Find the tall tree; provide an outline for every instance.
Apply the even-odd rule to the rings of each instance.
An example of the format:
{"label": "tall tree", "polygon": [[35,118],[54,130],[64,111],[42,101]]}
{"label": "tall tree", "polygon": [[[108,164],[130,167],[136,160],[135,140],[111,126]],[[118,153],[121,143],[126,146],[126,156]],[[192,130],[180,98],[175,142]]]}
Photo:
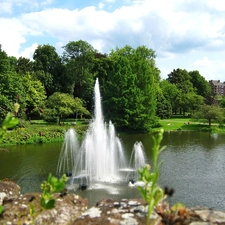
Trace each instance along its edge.
{"label": "tall tree", "polygon": [[168,76],[167,80],[171,83],[176,85],[179,90],[181,90],[182,93],[188,93],[193,91],[193,86],[191,81],[191,77],[187,70],[178,68],[178,69],[172,71]]}
{"label": "tall tree", "polygon": [[66,65],[66,68],[65,73],[66,73],[69,80],[70,88],[72,90],[71,95],[72,93],[74,97],[77,97],[83,99],[87,105],[89,105],[91,101],[90,95],[92,94],[94,82],[94,77],[92,73],[92,70],[94,63],[93,63],[96,52],[96,50],[88,43],[84,41],[80,40],[76,42],[73,41],[69,42],[66,46],[62,47],[64,48],[63,56],[63,60]]}
{"label": "tall tree", "polygon": [[180,114],[182,113],[184,114],[188,109],[188,96],[186,96],[190,93],[194,93],[193,85],[191,82],[191,77],[188,72],[188,71],[183,69],[177,68],[179,69],[174,70],[169,74],[167,79],[171,84],[175,84],[179,91],[179,93],[175,101],[177,102],[175,103],[180,110]]}
{"label": "tall tree", "polygon": [[200,75],[199,71],[195,70],[196,71],[190,71],[189,74],[191,77],[191,81],[195,90],[195,92],[199,95],[200,95],[205,98],[206,97],[211,93],[211,87],[209,83],[204,77]]}
{"label": "tall tree", "polygon": [[60,89],[61,85],[60,83],[62,79],[61,78],[63,70],[63,66],[61,60],[61,59],[56,51],[55,47],[54,47],[50,45],[39,45],[33,54],[34,64],[33,69],[34,67],[35,76],[41,81],[45,88],[47,95],[48,96],[49,96]]}
{"label": "tall tree", "polygon": [[30,118],[31,114],[34,109],[40,108],[41,105],[43,105],[44,101],[46,98],[46,94],[45,89],[41,82],[38,80],[33,80],[31,75],[29,74],[27,74],[22,77],[22,78],[24,89],[26,90],[25,101],[25,112],[28,120],[32,119]]}
{"label": "tall tree", "polygon": [[108,76],[108,79],[104,86],[105,92],[103,98],[105,99],[103,105],[105,110],[108,109],[105,113],[109,119],[112,119],[116,124],[116,126],[126,130],[135,130],[148,131],[154,123],[155,117],[156,98],[155,91],[155,85],[154,78],[156,74],[156,69],[154,61],[155,56],[153,51],[143,46],[134,49],[130,46],[126,46],[120,49],[118,48],[110,53],[109,58],[113,64],[113,68]]}
{"label": "tall tree", "polygon": [[22,106],[24,102],[24,98],[23,98],[25,90],[24,90],[21,77],[16,73],[14,67],[14,63],[12,63],[12,57],[8,57],[8,56],[0,47],[0,100],[0,118],[4,118],[7,112],[13,110],[14,104],[18,100],[21,105]]}
{"label": "tall tree", "polygon": [[171,104],[173,114],[174,112],[175,114],[178,109],[178,105],[176,100],[179,95],[179,90],[176,85],[171,83],[167,80],[162,80],[160,83],[160,87],[162,91],[163,96],[165,97],[167,101]]}
{"label": "tall tree", "polygon": [[15,69],[17,73],[23,75],[28,73],[32,73],[33,71],[33,63],[30,59],[23,57],[19,57],[17,60],[16,64]]}

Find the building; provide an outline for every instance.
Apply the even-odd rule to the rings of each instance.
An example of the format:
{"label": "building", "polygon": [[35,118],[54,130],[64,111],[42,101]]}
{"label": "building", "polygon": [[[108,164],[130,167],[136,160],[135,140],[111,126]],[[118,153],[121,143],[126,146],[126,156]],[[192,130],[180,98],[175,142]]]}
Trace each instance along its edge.
{"label": "building", "polygon": [[220,80],[210,80],[209,83],[211,85],[212,89],[216,94],[221,96],[225,96],[225,82],[221,83],[223,82],[220,82]]}

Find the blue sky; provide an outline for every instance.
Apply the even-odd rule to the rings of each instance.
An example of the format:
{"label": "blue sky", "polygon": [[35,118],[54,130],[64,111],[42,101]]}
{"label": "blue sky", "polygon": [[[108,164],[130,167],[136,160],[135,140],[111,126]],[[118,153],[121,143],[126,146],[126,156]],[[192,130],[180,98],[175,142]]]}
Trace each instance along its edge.
{"label": "blue sky", "polygon": [[8,55],[12,55],[17,57],[22,56],[32,59],[32,55],[39,44],[49,44],[55,47],[60,56],[64,46],[70,41],[75,41],[82,40],[86,41],[102,53],[108,53],[117,47],[122,47],[129,45],[134,48],[143,45],[156,51],[156,65],[160,69],[162,79],[165,79],[172,70],[178,68],[185,69],[189,71],[198,70],[207,80],[211,79],[225,81],[225,1],[215,0],[122,0],[13,0],[0,0],[0,43]]}

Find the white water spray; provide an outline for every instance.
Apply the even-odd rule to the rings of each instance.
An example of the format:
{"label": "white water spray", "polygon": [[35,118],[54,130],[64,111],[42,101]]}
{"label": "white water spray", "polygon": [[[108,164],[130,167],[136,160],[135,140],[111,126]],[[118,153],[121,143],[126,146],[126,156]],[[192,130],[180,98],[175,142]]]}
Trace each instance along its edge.
{"label": "white water spray", "polygon": [[[94,96],[95,104],[93,120],[90,123],[86,134],[80,147],[76,144],[70,145],[66,142],[73,142],[73,139],[77,139],[72,131],[68,131],[68,135],[73,135],[69,138],[65,137],[65,142],[61,151],[57,171],[58,175],[60,173],[71,166],[67,166],[68,160],[68,156],[74,163],[72,171],[71,186],[75,185],[75,183],[85,184],[92,188],[94,184],[105,182],[109,182],[109,183],[121,181],[121,179],[127,179],[122,175],[121,177],[121,171],[126,171],[127,165],[121,141],[115,134],[115,128],[111,121],[107,124],[104,121],[102,112],[100,92],[98,78],[95,83]],[[142,147],[139,147],[137,153],[133,150],[132,154],[135,159],[133,171],[140,166],[145,165],[145,158]],[[66,149],[70,146],[71,150]],[[141,157],[138,159],[135,157]]]}

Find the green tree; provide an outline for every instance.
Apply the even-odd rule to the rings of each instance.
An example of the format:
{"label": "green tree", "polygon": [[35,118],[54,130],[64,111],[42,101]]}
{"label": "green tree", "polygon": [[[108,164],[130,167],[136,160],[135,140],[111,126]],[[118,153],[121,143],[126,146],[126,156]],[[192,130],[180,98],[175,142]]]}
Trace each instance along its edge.
{"label": "green tree", "polygon": [[54,47],[50,45],[39,45],[35,51],[33,55],[34,62],[33,65],[35,76],[41,81],[45,88],[47,95],[48,96],[49,96],[55,92],[60,90],[61,86],[63,67],[61,60],[61,59],[56,51],[55,47]]}
{"label": "green tree", "polygon": [[170,103],[172,108],[172,112],[176,113],[176,112],[178,108],[177,102],[176,100],[179,95],[179,90],[176,85],[171,83],[167,80],[162,80],[159,85],[162,91],[162,93],[165,98],[168,102],[169,103]]}
{"label": "green tree", "polygon": [[161,91],[157,91],[157,98],[156,115],[161,119],[170,118],[170,117],[172,114],[172,108],[170,103],[163,95]]}
{"label": "green tree", "polygon": [[28,73],[32,73],[33,71],[33,63],[30,59],[23,57],[19,57],[16,63],[15,69],[17,73],[23,75]]}
{"label": "green tree", "polygon": [[169,74],[167,79],[170,83],[175,84],[179,91],[179,92],[175,100],[175,103],[177,107],[179,107],[180,111],[180,115],[182,112],[183,114],[187,111],[189,110],[188,105],[188,99],[187,94],[192,93],[194,93],[193,85],[191,82],[191,77],[188,72],[189,71],[181,69],[177,68],[179,69],[174,70]]}
{"label": "green tree", "polygon": [[225,97],[222,97],[221,101],[220,99],[220,106],[221,108],[225,108]]}
{"label": "green tree", "polygon": [[191,77],[191,81],[195,90],[196,94],[203,96],[204,98],[208,96],[211,92],[211,88],[209,83],[204,77],[200,75],[199,71],[190,71],[189,74]]}
{"label": "green tree", "polygon": [[46,94],[45,89],[41,82],[38,80],[33,80],[30,74],[27,74],[22,77],[22,78],[24,89],[26,90],[25,101],[25,112],[28,119],[30,120],[32,118],[30,118],[32,111],[36,109],[40,109],[41,104],[42,105],[46,98]]}
{"label": "green tree", "polygon": [[191,77],[187,70],[178,68],[178,69],[172,71],[168,76],[167,80],[171,83],[176,85],[179,90],[181,90],[182,93],[188,93],[193,91],[193,86],[191,81]]}
{"label": "green tree", "polygon": [[90,44],[84,41],[80,40],[75,42],[73,41],[69,42],[66,46],[63,47],[64,50],[63,55],[63,59],[65,66],[65,73],[67,77],[69,86],[67,89],[71,90],[70,94],[81,99],[90,107],[92,92],[93,92],[94,78],[92,71],[93,69],[94,63],[93,63],[96,51]]}
{"label": "green tree", "polygon": [[[13,111],[14,103],[19,101],[19,102],[22,108],[24,102],[23,98],[25,91],[22,84],[22,80],[20,76],[16,73],[14,68],[14,64],[10,63],[12,62],[12,57],[8,57],[8,55],[3,51],[2,51],[0,47],[0,100],[0,118],[4,118],[6,116],[7,112],[9,112]],[[21,97],[20,99],[18,98]]]}
{"label": "green tree", "polygon": [[204,100],[203,96],[195,94],[196,93],[191,92],[191,93],[186,94],[186,111],[188,110],[192,110],[191,111],[193,115],[195,113],[195,111],[199,110],[200,107],[204,104]]}
{"label": "green tree", "polygon": [[202,105],[197,113],[196,112],[195,118],[202,118],[207,120],[208,122],[209,127],[211,127],[212,121],[220,122],[222,121],[224,117],[222,109],[217,106],[213,105]]}
{"label": "green tree", "polygon": [[82,105],[82,101],[79,99],[78,98],[74,99],[73,96],[70,95],[66,93],[62,93],[56,92],[48,98],[46,104],[46,108],[44,114],[45,119],[48,120],[50,119],[48,118],[55,118],[57,119],[59,124],[60,124],[62,119],[65,118],[70,115],[74,115],[76,113],[84,114],[88,115],[89,113]]}
{"label": "green tree", "polygon": [[112,119],[118,128],[125,130],[133,130],[146,131],[150,130],[153,125],[156,121],[155,112],[156,104],[155,85],[154,78],[156,74],[156,69],[154,61],[155,56],[153,51],[143,46],[134,49],[130,46],[126,46],[120,49],[118,48],[110,53],[109,57],[113,67],[107,76],[108,78],[104,85],[103,104],[107,119]]}
{"label": "green tree", "polygon": [[8,56],[5,51],[4,52],[1,48],[1,44],[0,47],[0,73],[5,73],[6,71],[10,71],[11,67],[10,69],[10,61]]}
{"label": "green tree", "polygon": [[137,109],[138,99],[135,98],[139,95],[134,96],[133,92],[137,92],[138,91],[135,85],[135,77],[132,73],[129,63],[129,61],[126,57],[120,56],[114,56],[113,63],[114,61],[114,71],[111,71],[110,78],[104,87],[105,93],[103,93],[103,99],[104,113],[105,117],[109,120],[110,119],[115,123],[118,128],[125,129],[132,129],[131,126],[134,128],[138,125],[137,122],[131,123],[131,120],[135,121],[137,117],[136,112],[137,114]]}

